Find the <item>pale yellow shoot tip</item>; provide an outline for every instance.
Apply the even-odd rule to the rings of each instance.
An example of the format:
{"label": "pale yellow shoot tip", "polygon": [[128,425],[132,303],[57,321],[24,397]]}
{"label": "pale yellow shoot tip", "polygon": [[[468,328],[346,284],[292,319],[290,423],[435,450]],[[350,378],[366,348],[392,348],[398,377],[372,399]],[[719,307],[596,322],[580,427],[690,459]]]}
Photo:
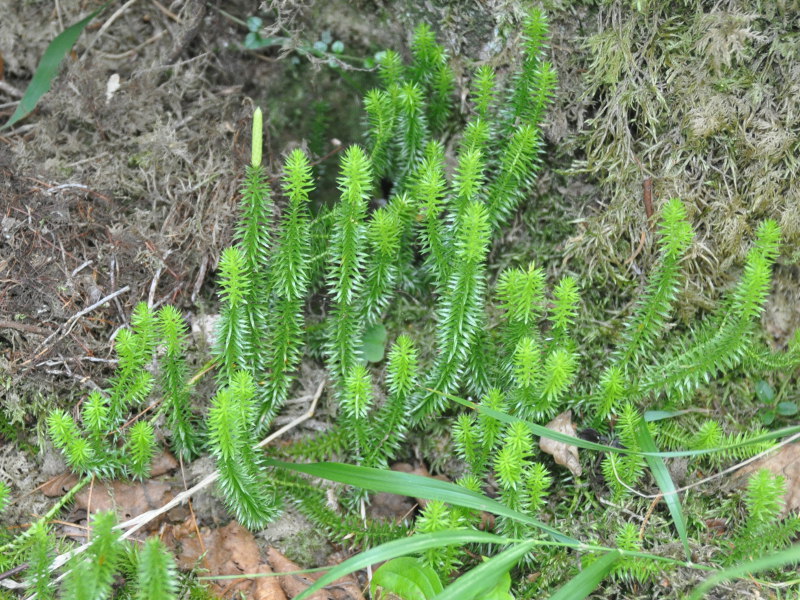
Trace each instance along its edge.
{"label": "pale yellow shoot tip", "polygon": [[262,140],[263,120],[261,108],[256,108],[253,115],[252,142],[251,160],[252,166],[257,167],[261,165],[262,157]]}

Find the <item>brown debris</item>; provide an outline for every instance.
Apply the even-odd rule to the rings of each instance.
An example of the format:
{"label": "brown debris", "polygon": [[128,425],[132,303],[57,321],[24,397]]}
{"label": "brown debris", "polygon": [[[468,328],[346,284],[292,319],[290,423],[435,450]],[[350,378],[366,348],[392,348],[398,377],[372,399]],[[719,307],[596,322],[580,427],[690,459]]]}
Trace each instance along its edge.
{"label": "brown debris", "polygon": [[[308,600],[365,600],[356,577],[352,574],[336,580],[310,596]],[[292,598],[304,591],[325,574],[325,572],[315,572],[281,577],[281,582],[288,598]],[[299,566],[288,559],[274,548],[269,548],[268,553],[268,560],[275,572],[288,572],[302,570]],[[339,557],[341,562],[345,557]],[[336,556],[331,558],[335,560]]]}
{"label": "brown debris", "polygon": [[50,497],[60,497],[67,493],[72,487],[78,483],[79,479],[77,476],[72,473],[68,472],[57,476],[43,484],[40,489],[45,496]]}
{"label": "brown debris", "polygon": [[169,451],[164,450],[155,456],[151,462],[150,469],[150,477],[157,477],[174,471],[179,465],[178,461],[175,458]]}
{"label": "brown debris", "polygon": [[[576,477],[580,476],[582,472],[582,468],[580,463],[578,449],[576,446],[570,445],[543,437],[541,437],[539,445],[542,451],[553,456],[556,463],[565,467]],[[546,425],[547,428],[570,436],[576,437],[577,432],[571,420],[572,416],[571,409],[558,415]]]}
{"label": "brown debris", "polygon": [[[168,528],[164,536],[165,543],[175,552],[179,567],[187,570],[195,567],[198,563],[212,575],[241,575],[274,572],[269,566],[261,561],[259,548],[252,533],[233,521],[224,527],[215,529],[203,528],[199,531],[203,539],[198,538],[196,528],[191,521]],[[209,585],[212,593],[222,598],[237,598],[244,597],[255,600],[287,600],[279,581],[282,577],[264,577],[252,579],[243,577],[239,579],[214,580]]]}
{"label": "brown debris", "polygon": [[[114,510],[122,521],[128,520],[151,510],[160,508],[175,496],[178,491],[171,483],[153,480],[138,482],[121,481],[101,482],[95,482],[93,486],[86,486],[75,497],[75,508],[87,510],[94,514],[100,511]],[[179,507],[178,511],[186,510]],[[152,522],[151,527],[157,524]]]}
{"label": "brown debris", "polygon": [[[78,483],[79,479],[76,475],[70,472],[66,472],[46,482],[40,489],[45,496],[50,497],[60,497],[67,493],[73,487]],[[151,463],[151,477],[156,477],[167,474],[178,467],[178,462],[169,451],[163,451],[154,457]]]}

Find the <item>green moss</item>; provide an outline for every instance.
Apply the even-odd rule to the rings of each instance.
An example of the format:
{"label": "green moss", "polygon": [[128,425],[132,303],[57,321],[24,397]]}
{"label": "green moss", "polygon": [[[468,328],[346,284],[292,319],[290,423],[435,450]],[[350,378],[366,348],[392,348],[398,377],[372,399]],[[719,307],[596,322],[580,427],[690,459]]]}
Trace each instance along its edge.
{"label": "green moss", "polygon": [[282,542],[281,551],[288,559],[299,565],[317,565],[324,563],[324,557],[328,555],[330,551],[330,546],[325,536],[321,534],[319,530],[312,528],[305,528],[299,530],[288,537]]}

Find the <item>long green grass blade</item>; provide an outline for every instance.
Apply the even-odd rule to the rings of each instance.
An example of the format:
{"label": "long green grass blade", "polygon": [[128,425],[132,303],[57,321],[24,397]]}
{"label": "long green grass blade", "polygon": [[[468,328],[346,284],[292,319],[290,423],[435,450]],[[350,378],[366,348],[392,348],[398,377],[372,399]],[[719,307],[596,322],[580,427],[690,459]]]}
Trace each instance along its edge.
{"label": "long green grass blade", "polygon": [[508,424],[519,422],[524,423],[534,435],[547,438],[584,449],[597,451],[640,456],[653,456],[665,458],[692,457],[717,453],[754,445],[800,433],[800,425],[788,427],[768,432],[741,442],[725,446],[695,450],[690,450],[659,452],[638,451],[595,443],[555,431],[542,426],[499,411],[482,406],[468,400],[447,394],[443,394],[449,399],[470,409]]}
{"label": "long green grass blade", "polygon": [[361,553],[345,561],[333,568],[294,599],[303,600],[318,590],[339,578],[374,564],[392,559],[397,557],[415,554],[433,548],[474,543],[508,544],[514,540],[476,530],[458,529],[425,534],[420,534],[398,540],[391,541]]}
{"label": "long green grass blade", "polygon": [[496,585],[499,579],[506,573],[526,554],[536,545],[536,541],[519,543],[484,562],[463,575],[433,598],[433,600],[473,600],[477,598],[481,598]]}
{"label": "long green grass blade", "polygon": [[48,45],[38,65],[33,77],[12,116],[0,129],[8,128],[32,112],[41,97],[48,91],[62,61],[70,51],[84,29],[90,22],[108,6],[109,1],[83,19],[64,30]]}
{"label": "long green grass blade", "polygon": [[[682,543],[687,561],[691,561],[691,553],[689,548],[686,521],[681,508],[680,498],[670,474],[662,457],[648,454],[645,459],[653,475],[666,503],[676,529]],[[658,449],[644,420],[640,420],[636,432],[637,441],[642,449],[649,453],[657,453]]]}
{"label": "long green grass blade", "polygon": [[551,535],[556,540],[578,546],[580,542],[563,534],[557,530],[523,513],[511,509],[497,501],[481,494],[451,483],[411,474],[352,465],[326,462],[321,463],[301,464],[283,462],[267,458],[266,464],[299,472],[369,490],[441,501],[451,504],[488,512],[532,525]]}
{"label": "long green grass blade", "polygon": [[612,551],[592,563],[563,586],[556,591],[556,593],[550,596],[549,600],[581,600],[593,592],[602,581],[611,571],[614,566],[621,556],[620,552]]}
{"label": "long green grass blade", "polygon": [[688,600],[700,600],[711,588],[724,581],[745,576],[762,571],[782,567],[786,565],[800,563],[800,544],[796,544],[786,550],[737,565],[718,572],[707,579],[694,589]]}

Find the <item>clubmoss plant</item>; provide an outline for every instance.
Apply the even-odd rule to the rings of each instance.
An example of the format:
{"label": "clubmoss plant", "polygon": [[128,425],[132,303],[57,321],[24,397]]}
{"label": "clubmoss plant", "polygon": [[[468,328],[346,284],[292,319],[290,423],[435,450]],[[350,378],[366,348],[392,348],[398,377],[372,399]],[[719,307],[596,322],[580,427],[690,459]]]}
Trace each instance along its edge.
{"label": "clubmoss plant", "polygon": [[744,500],[747,508],[747,517],[740,525],[733,540],[729,544],[723,562],[728,565],[736,564],[746,560],[752,560],[788,546],[800,531],[800,517],[793,515],[781,519],[781,514],[787,483],[783,476],[773,474],[768,469],[761,469],[749,478]]}
{"label": "clubmoss plant", "polygon": [[[607,575],[627,586],[652,581],[658,569],[649,558],[674,566],[678,559],[647,554],[647,539],[629,522],[607,537],[610,547],[582,543],[555,523],[564,495],[553,484],[577,479],[576,494],[588,494],[574,465],[571,477],[538,448],[536,438],[555,435],[542,425],[565,410],[616,441],[615,447],[567,437],[571,444],[603,453],[597,489],[613,503],[626,502],[654,477],[687,555],[690,549],[680,501],[657,446],[685,449],[692,460],[716,462],[748,456],[768,446],[770,436],[725,432],[719,423],[670,412],[665,423],[648,420],[645,408],[686,408],[710,379],[793,368],[800,363],[800,334],[785,352],[773,352],[757,336],[756,325],[767,298],[780,240],[778,224],[767,220],[758,228],[739,281],[718,308],[686,331],[673,332],[675,306],[693,233],[683,203],[675,198],[659,205],[658,259],[605,364],[588,366],[577,330],[582,279],[567,275],[549,285],[544,269],[534,264],[508,266],[493,280],[488,262],[493,242],[529,194],[539,165],[543,118],[555,87],[555,73],[545,58],[548,22],[535,10],[524,22],[519,69],[503,82],[487,65],[475,72],[467,125],[458,132],[452,122],[454,75],[445,52],[428,26],[415,30],[409,66],[393,51],[380,60],[381,87],[366,94],[367,144],[350,146],[342,154],[338,179],[339,201],[312,219],[308,198],[315,185],[308,157],[300,149],[289,153],[282,167],[280,189],[273,189],[262,159],[260,110],[254,113],[251,162],[242,177],[240,214],[233,245],[222,253],[218,269],[220,316],[214,352],[217,384],[201,438],[194,421],[186,363],[186,327],[176,309],[138,306],[115,342],[119,364],[108,391],[90,394],[77,416],[55,410],[47,421],[51,437],[74,470],[92,476],[145,478],[159,438],[158,419],[164,413],[173,449],[188,461],[205,446],[216,462],[220,492],[232,516],[255,531],[275,517],[284,496],[337,542],[361,545],[389,542],[402,550],[409,544],[451,589],[451,597],[480,597],[516,564],[543,571],[549,558],[568,555],[568,548],[591,554],[576,579],[586,594]],[[289,397],[303,357],[316,357],[309,342],[314,326],[322,332],[321,357],[327,371],[329,408],[337,421],[330,433],[286,452],[352,463],[296,466],[295,470],[363,488],[418,494],[429,501],[413,524],[416,535],[404,540],[411,524],[380,523],[351,512],[342,515],[319,484],[279,469],[257,446]],[[138,598],[175,598],[177,593],[174,561],[156,539],[133,551],[122,541],[113,514],[94,518],[91,546],[69,565],[63,596],[69,600],[109,597],[117,574],[124,569]],[[752,480],[746,496],[749,517],[734,538],[730,564],[781,548],[799,528],[795,520],[776,521],[780,482],[760,473]],[[415,478],[386,469],[401,452],[410,427],[429,433],[435,423],[449,430],[464,472],[454,484]],[[37,524],[29,536],[29,583],[37,590],[46,585],[53,545],[45,524]],[[431,314],[430,323],[408,328],[392,314],[399,289]],[[365,333],[378,326],[394,330],[386,364],[363,351]],[[344,506],[367,505],[368,493],[340,494]],[[322,323],[306,323],[306,302],[323,312]],[[491,533],[480,530],[483,510],[497,514]],[[379,181],[389,197],[374,199]],[[772,544],[748,541],[770,536]]]}
{"label": "clubmoss plant", "polygon": [[[158,316],[143,303],[136,306],[131,318],[131,327],[119,331],[115,344],[118,357],[118,365],[109,390],[92,392],[84,403],[81,413],[82,428],[65,410],[55,410],[48,416],[48,430],[55,446],[63,452],[68,463],[75,471],[105,477],[125,475],[143,478],[149,474],[150,461],[155,452],[156,442],[152,422],[160,412],[150,417],[150,421],[140,420],[132,424],[126,422],[132,410],[139,411],[154,389],[156,378],[151,371],[160,327]],[[172,409],[170,421],[176,446],[187,443],[191,449],[195,443],[186,400],[176,399],[173,393],[180,388],[185,394],[185,384],[177,381],[176,358],[175,339],[167,341],[167,350],[163,363],[161,382],[166,400],[162,407]]]}

